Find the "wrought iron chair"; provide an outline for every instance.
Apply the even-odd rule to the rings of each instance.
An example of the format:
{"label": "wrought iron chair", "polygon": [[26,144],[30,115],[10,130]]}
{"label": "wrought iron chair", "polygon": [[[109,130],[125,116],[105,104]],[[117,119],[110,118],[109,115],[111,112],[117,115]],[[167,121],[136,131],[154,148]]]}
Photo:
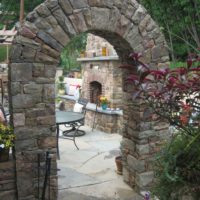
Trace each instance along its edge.
{"label": "wrought iron chair", "polygon": [[0,123],[2,123],[6,125],[9,124],[9,120],[10,122],[9,118],[10,116],[8,112],[6,112],[2,104],[0,102]]}
{"label": "wrought iron chair", "polygon": [[71,140],[73,140],[75,145],[77,149],[79,149],[77,145],[76,146],[75,138],[81,136],[85,135],[85,131],[84,130],[80,130],[80,127],[83,126],[84,126],[86,110],[86,107],[88,103],[88,100],[83,98],[79,98],[77,102],[77,104],[81,105],[82,107],[81,111],[80,112],[84,115],[83,119],[77,122],[70,123],[69,125],[65,125],[65,127],[68,129],[62,132],[63,136],[67,138],[68,137],[74,138]]}

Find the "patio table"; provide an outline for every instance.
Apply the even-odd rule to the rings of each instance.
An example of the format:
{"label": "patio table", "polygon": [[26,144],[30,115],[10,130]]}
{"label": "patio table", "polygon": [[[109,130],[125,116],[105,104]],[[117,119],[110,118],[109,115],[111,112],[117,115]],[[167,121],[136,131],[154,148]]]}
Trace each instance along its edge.
{"label": "patio table", "polygon": [[[59,126],[62,125],[68,125],[73,128],[68,131],[64,131],[63,134],[65,138],[73,141],[77,149],[79,149],[76,143],[75,139],[77,136],[81,136],[85,134],[85,132],[79,130],[79,123],[81,123],[84,119],[84,115],[83,113],[79,113],[66,111],[56,111],[56,125],[57,143],[57,152],[58,158],[60,158],[59,149]],[[71,133],[73,134],[68,134]]]}

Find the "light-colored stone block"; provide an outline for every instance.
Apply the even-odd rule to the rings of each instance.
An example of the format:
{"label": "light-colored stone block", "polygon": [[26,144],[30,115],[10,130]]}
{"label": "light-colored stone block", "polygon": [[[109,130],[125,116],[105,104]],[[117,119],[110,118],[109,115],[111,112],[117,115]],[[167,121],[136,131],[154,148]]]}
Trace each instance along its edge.
{"label": "light-colored stone block", "polygon": [[154,177],[154,172],[152,171],[148,172],[140,173],[139,175],[139,172],[136,176],[136,181],[137,185],[141,188],[145,187],[150,186],[150,185],[153,181]]}
{"label": "light-colored stone block", "polygon": [[24,126],[25,124],[25,114],[23,113],[17,113],[13,114],[13,121],[14,127]]}

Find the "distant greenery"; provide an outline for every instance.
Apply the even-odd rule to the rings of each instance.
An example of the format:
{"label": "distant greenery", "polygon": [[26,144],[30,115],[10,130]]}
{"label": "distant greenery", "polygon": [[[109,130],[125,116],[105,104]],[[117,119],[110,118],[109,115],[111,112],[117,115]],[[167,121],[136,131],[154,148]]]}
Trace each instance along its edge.
{"label": "distant greenery", "polygon": [[7,56],[7,50],[6,46],[0,46],[0,62],[2,62],[6,60]]}
{"label": "distant greenery", "polygon": [[[20,0],[0,0],[0,12],[4,13],[1,15],[0,16],[0,27],[3,25],[7,25],[9,29],[10,28],[19,20],[20,4]],[[43,0],[36,0],[32,1],[28,0],[24,0],[25,16],[35,8],[35,7],[43,2],[45,1]]]}
{"label": "distant greenery", "polygon": [[[170,64],[170,68],[173,69],[181,67],[187,67],[187,63],[185,62],[171,62]],[[200,66],[200,62],[197,62],[192,65],[195,67]]]}
{"label": "distant greenery", "polygon": [[[70,43],[65,47],[61,55],[61,60],[60,64],[64,69],[65,72],[69,71],[74,68],[80,68],[80,64],[76,61],[80,54],[80,52],[85,50],[87,39],[87,33],[83,33],[78,36],[72,39]],[[3,13],[0,17],[0,28],[1,30],[5,24],[8,28],[12,28],[15,23],[19,20],[20,2],[20,0],[0,0],[0,12],[4,12]],[[43,0],[35,0],[30,2],[30,0],[24,0],[25,6],[24,4],[25,10],[25,16],[30,12],[37,6],[43,2],[45,1]],[[1,50],[0,48],[0,61],[5,59],[6,53],[6,49],[2,48]]]}
{"label": "distant greenery", "polygon": [[181,67],[187,67],[187,63],[181,62],[172,62],[171,61],[170,66],[171,69]]}
{"label": "distant greenery", "polygon": [[77,62],[77,58],[80,57],[80,53],[85,50],[87,41],[87,33],[83,33],[73,38],[64,49],[62,53],[61,54],[61,61],[60,65],[63,67],[64,71],[64,72],[68,72],[72,69],[76,68],[80,69],[80,62]]}

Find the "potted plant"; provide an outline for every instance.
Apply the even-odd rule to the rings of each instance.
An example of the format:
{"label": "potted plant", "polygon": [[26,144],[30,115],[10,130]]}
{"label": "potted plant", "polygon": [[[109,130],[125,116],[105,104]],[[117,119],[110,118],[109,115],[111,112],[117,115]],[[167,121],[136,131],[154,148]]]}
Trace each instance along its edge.
{"label": "potted plant", "polygon": [[122,163],[122,156],[117,156],[116,158],[115,156],[115,161],[117,169],[116,173],[117,171],[117,174],[122,175],[123,166]]}
{"label": "potted plant", "polygon": [[107,97],[103,96],[101,96],[100,99],[100,103],[103,110],[106,110],[108,106],[108,101]]}
{"label": "potted plant", "polygon": [[58,92],[60,95],[64,95],[65,93],[65,89],[64,76],[59,76],[58,88]]}
{"label": "potted plant", "polygon": [[5,124],[0,124],[0,162],[3,162],[9,160],[9,152],[11,146],[12,148],[14,144],[14,140],[15,136],[13,132],[13,129],[9,126],[3,125]]}

